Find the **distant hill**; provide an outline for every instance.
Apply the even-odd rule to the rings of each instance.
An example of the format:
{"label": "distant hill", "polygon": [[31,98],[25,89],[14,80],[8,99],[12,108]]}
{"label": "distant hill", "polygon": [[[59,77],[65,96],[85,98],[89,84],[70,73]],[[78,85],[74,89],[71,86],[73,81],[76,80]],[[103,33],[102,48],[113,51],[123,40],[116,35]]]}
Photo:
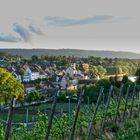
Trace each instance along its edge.
{"label": "distant hill", "polygon": [[100,57],[117,58],[123,58],[136,59],[140,59],[140,54],[136,53],[128,52],[124,52],[118,51],[120,52],[112,51],[104,51],[100,50],[102,51],[92,50],[86,50],[70,49],[0,49],[0,51],[2,51],[6,52],[10,54],[14,54],[23,56],[24,57],[29,58],[33,55],[39,55],[37,56],[46,55],[60,55],[71,56],[86,57],[91,56]]}

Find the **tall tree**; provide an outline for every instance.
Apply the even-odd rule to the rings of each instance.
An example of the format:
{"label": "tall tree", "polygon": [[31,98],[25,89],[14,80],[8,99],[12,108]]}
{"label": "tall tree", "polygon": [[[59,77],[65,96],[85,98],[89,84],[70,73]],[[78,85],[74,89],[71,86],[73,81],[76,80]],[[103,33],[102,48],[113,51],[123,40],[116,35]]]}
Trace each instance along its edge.
{"label": "tall tree", "polygon": [[14,76],[6,70],[1,68],[0,69],[0,86],[1,84],[0,89],[0,103],[5,103],[10,104],[9,107],[9,111],[7,119],[7,124],[5,130],[4,140],[8,140],[9,139],[9,135],[10,135],[12,119],[13,113],[14,108],[13,107],[14,101],[18,100],[22,100],[24,97],[24,92],[22,84],[14,78]]}
{"label": "tall tree", "polygon": [[90,73],[92,78],[93,78],[97,77],[98,73],[98,70],[96,66],[91,66],[89,70]]}
{"label": "tall tree", "polygon": [[106,74],[106,70],[103,66],[99,65],[97,66],[98,72],[98,74],[100,78],[104,76]]}

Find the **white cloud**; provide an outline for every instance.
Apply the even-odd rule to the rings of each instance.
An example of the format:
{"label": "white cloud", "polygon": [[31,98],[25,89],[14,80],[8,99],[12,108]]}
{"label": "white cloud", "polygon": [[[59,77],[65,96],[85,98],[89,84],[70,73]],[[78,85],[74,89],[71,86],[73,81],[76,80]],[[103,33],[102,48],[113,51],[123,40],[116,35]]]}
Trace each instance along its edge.
{"label": "white cloud", "polygon": [[5,42],[17,42],[21,41],[21,38],[15,37],[14,35],[8,34],[0,33],[0,41]]}
{"label": "white cloud", "polygon": [[44,35],[44,34],[40,28],[35,26],[36,25],[29,25],[28,27],[30,31],[31,32],[32,32],[39,35]]}
{"label": "white cloud", "polygon": [[29,33],[28,29],[27,29],[23,26],[17,23],[14,23],[13,26],[13,30],[20,35],[21,38],[26,42],[30,42],[31,38],[31,34]]}

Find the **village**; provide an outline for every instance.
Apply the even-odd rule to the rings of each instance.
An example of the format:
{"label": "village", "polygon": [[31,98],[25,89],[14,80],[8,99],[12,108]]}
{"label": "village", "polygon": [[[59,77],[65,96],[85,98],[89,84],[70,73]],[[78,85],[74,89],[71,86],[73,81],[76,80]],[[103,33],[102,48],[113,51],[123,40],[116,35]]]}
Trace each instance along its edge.
{"label": "village", "polygon": [[[65,67],[61,65],[56,64],[61,62],[57,61],[47,61],[45,60],[41,61],[25,62],[25,63],[19,58],[18,57],[14,63],[8,63],[10,62],[6,60],[8,59],[1,59],[0,62],[0,66],[5,68],[19,81],[23,84],[26,95],[26,99],[28,97],[30,93],[37,91],[40,95],[42,99],[40,100],[45,100],[47,96],[48,97],[52,97],[54,93],[54,87],[56,87],[62,91],[68,91],[77,90],[78,86],[81,84],[90,84],[95,83],[99,80],[103,78],[107,78],[108,79],[110,75],[105,75],[105,71],[103,76],[102,77],[96,72],[96,68],[93,72],[91,71],[90,70],[90,64],[86,63],[77,62],[75,63],[71,63],[66,67]],[[136,80],[136,76],[131,76],[127,77],[133,82]],[[122,80],[122,77],[118,77],[117,80],[120,81]]]}
{"label": "village", "polygon": [[[13,65],[11,64],[6,65],[6,63],[4,60],[0,60],[0,66],[5,68],[11,73],[16,77],[16,79],[24,84],[24,86],[26,93],[29,93],[33,91],[33,90],[37,90],[40,92],[44,92],[45,90],[53,88],[52,86],[56,85],[57,86],[61,89],[68,90],[72,90],[77,89],[78,83],[85,81],[83,82],[93,81],[93,78],[91,81],[91,78],[89,70],[89,65],[87,64],[80,64],[78,68],[77,69],[76,63],[71,63],[70,66],[65,69],[61,66],[57,67],[55,64],[55,62],[48,62],[48,61],[41,64],[30,64],[24,63],[26,64],[21,64],[18,62]],[[98,80],[99,78],[98,74],[95,79]],[[37,84],[32,84],[35,83]]]}

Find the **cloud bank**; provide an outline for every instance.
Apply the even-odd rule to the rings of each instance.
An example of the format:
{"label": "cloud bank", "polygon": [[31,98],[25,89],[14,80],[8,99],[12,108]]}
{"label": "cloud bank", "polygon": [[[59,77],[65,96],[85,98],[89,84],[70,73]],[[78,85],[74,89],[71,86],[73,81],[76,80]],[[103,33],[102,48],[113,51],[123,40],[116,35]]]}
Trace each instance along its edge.
{"label": "cloud bank", "polygon": [[5,42],[17,42],[21,41],[21,39],[17,37],[13,36],[15,35],[8,34],[0,33],[0,41]]}
{"label": "cloud bank", "polygon": [[113,19],[115,18],[112,16],[96,16],[80,19],[76,19],[66,18],[58,16],[53,16],[55,17],[50,16],[46,16],[44,19],[46,22],[48,26],[70,26],[81,25],[96,24],[109,22]]}
{"label": "cloud bank", "polygon": [[27,29],[21,25],[17,23],[14,23],[13,26],[13,30],[20,35],[21,38],[26,42],[30,42],[31,38],[31,34],[29,33],[28,29]]}
{"label": "cloud bank", "polygon": [[41,30],[41,29],[33,25],[29,25],[28,27],[30,31],[31,32],[32,32],[38,35],[44,35],[44,34]]}
{"label": "cloud bank", "polygon": [[[23,23],[21,24],[20,25],[21,21],[19,22],[14,23],[15,21],[12,22],[13,27],[11,27],[13,31],[17,33],[18,35],[18,37],[15,36],[11,34],[7,34],[9,35],[2,33],[0,35],[0,41],[7,42],[20,42],[18,41],[27,42],[31,42],[31,39],[33,39],[34,35],[45,36],[46,27],[47,28],[49,28],[49,26],[58,27],[62,27],[76,26],[80,26],[94,24],[99,24],[110,23],[129,19],[124,17],[120,18],[114,16],[106,15],[98,15],[96,16],[86,17],[81,19],[67,18],[59,16],[46,16],[42,19],[43,18],[39,19],[39,23],[41,23],[42,24],[37,24],[36,21],[31,20],[28,19],[23,19]],[[45,24],[43,23],[47,24],[47,27],[43,25]],[[24,21],[26,20],[26,22]],[[38,26],[39,25],[41,26]],[[63,32],[63,29],[62,30]]]}
{"label": "cloud bank", "polygon": [[20,36],[18,37],[17,37],[11,34],[6,34],[2,32],[1,34],[0,32],[0,42],[18,42],[20,41],[29,42],[31,41],[31,37],[34,35],[30,33],[33,33],[37,35],[44,35],[44,34],[40,28],[32,24],[24,25],[24,26],[18,23],[14,23],[12,29],[12,30],[18,34]]}

